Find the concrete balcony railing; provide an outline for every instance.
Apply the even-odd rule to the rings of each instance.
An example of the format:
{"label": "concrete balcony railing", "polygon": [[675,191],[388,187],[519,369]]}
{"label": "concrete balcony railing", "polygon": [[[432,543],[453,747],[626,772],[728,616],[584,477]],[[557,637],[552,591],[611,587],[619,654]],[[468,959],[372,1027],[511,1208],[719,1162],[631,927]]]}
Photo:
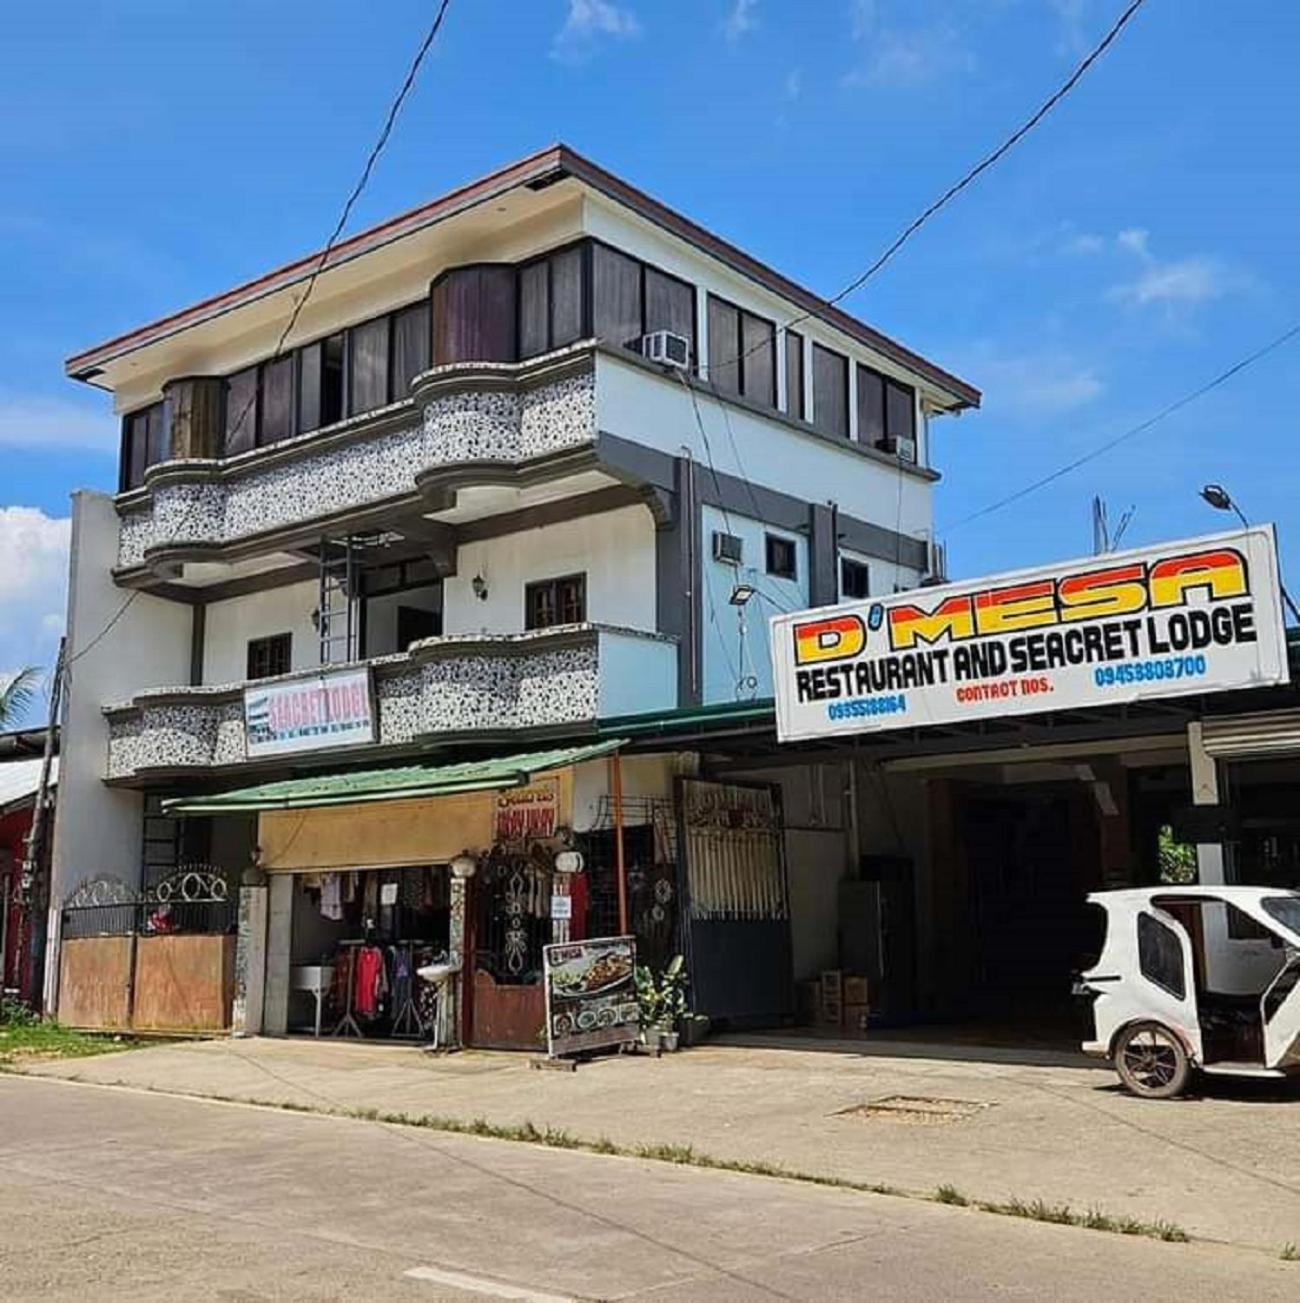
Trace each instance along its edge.
{"label": "concrete balcony railing", "polygon": [[130,570],[178,555],[220,554],[234,545],[255,545],[305,526],[325,527],[371,508],[426,510],[458,467],[522,468],[594,443],[596,436],[594,346],[588,342],[520,363],[463,363],[439,367],[416,378],[409,399],[318,431],[222,460],[198,459],[163,462],[148,471],[143,487],[119,496],[120,533],[117,569]]}
{"label": "concrete balcony railing", "polygon": [[[329,666],[326,671],[362,670],[369,675],[374,741],[335,750],[349,761],[417,751],[424,742],[475,734],[503,734],[594,725],[599,719],[671,709],[677,705],[677,650],[675,641],[657,634],[592,625],[575,625],[522,634],[450,636],[422,641],[405,654],[380,658],[349,667]],[[250,759],[244,684],[150,689],[137,694],[131,702],[104,708],[109,734],[106,778],[124,783],[150,775],[194,774],[276,764],[275,759]],[[259,682],[258,688],[316,681],[323,671],[315,670]],[[305,754],[299,750],[289,758],[294,764],[330,755],[331,743],[327,737]]]}

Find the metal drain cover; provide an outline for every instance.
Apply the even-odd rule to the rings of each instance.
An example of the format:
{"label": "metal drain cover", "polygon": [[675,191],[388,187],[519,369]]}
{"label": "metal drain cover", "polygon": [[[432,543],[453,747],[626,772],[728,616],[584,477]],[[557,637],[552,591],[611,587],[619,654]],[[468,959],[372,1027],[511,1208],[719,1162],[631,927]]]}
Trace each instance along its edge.
{"label": "metal drain cover", "polygon": [[884,1097],[842,1110],[836,1115],[869,1119],[883,1119],[914,1125],[937,1125],[961,1121],[975,1116],[991,1106],[988,1102],[917,1096],[894,1095]]}

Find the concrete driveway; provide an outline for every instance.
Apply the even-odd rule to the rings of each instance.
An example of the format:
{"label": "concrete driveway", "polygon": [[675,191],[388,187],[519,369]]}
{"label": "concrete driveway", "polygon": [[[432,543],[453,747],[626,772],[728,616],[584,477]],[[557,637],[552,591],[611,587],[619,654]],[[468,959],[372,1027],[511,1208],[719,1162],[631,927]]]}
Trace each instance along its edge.
{"label": "concrete driveway", "polygon": [[175,1093],[337,1110],[559,1128],[589,1141],[607,1138],[621,1146],[680,1144],[720,1159],[776,1163],[791,1170],[930,1193],[943,1184],[983,1200],[1035,1199],[1174,1223],[1194,1236],[1277,1253],[1288,1243],[1300,1244],[1300,1087],[1266,1090],[1249,1083],[1171,1102],[1139,1101],[1119,1091],[1109,1070],[993,1053],[973,1062],[974,1050],[869,1042],[824,1046],[756,1039],[744,1044],[720,1042],[661,1059],[617,1055],[582,1065],[574,1074],[530,1070],[527,1056],[469,1052],[434,1059],[409,1046],[301,1040],[218,1041],[164,1045],[91,1059],[31,1066],[33,1073]]}

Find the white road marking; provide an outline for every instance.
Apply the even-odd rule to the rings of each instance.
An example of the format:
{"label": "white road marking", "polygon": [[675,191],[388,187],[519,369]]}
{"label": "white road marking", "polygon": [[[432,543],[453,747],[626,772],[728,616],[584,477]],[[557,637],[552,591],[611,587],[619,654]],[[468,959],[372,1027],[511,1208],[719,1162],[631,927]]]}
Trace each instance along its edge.
{"label": "white road marking", "polygon": [[409,1278],[430,1282],[496,1298],[519,1301],[523,1303],[579,1303],[574,1298],[538,1292],[529,1288],[471,1275],[429,1267],[422,1266],[407,1270],[404,1275]]}

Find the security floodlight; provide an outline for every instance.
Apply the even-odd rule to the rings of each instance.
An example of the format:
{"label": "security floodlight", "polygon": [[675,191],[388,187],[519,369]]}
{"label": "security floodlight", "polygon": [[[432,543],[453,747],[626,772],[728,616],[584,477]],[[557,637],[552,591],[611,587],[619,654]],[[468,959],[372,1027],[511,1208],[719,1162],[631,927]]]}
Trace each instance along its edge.
{"label": "security floodlight", "polygon": [[744,607],[757,594],[753,586],[746,584],[737,584],[732,590],[729,599],[731,606]]}

